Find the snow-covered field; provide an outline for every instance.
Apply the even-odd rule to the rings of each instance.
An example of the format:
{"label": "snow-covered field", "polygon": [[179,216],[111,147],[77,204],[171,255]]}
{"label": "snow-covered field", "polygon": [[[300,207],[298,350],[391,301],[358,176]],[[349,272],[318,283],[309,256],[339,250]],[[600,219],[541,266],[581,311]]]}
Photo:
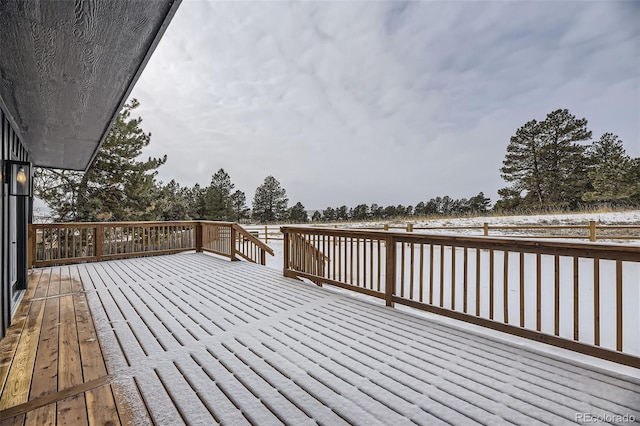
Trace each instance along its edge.
{"label": "snow-covered field", "polygon": [[[488,217],[430,220],[426,222],[414,223],[414,227],[427,226],[481,226],[485,222],[495,225],[566,225],[585,224],[592,219],[599,224],[616,225],[640,225],[640,211],[618,213],[572,214],[555,215]],[[624,352],[640,355],[640,263],[623,262],[623,332]],[[600,345],[606,348],[616,349],[616,320],[615,316],[616,296],[616,282],[615,261],[601,260],[600,265]],[[578,263],[579,279],[579,341],[594,344],[594,296],[593,259],[580,259]],[[560,336],[572,340],[574,327],[573,292],[573,257],[560,257]],[[554,334],[554,256],[542,256],[541,324],[544,333]],[[536,329],[536,277],[535,254],[526,254],[524,264],[525,328]],[[519,257],[518,253],[509,253],[508,285],[509,324],[519,325],[520,318]],[[494,276],[494,319],[503,322],[503,252],[496,252],[493,260]],[[489,253],[483,250],[481,256],[480,316],[489,318]],[[463,278],[462,249],[456,249],[456,310],[462,310]],[[469,310],[473,314],[475,310],[475,250],[470,250],[468,268],[469,273],[468,300]],[[445,307],[450,308],[451,286],[451,249],[447,247],[444,252]],[[267,243],[274,249],[275,256],[267,256],[267,266],[279,270],[283,269],[282,241],[271,240]],[[425,230],[416,232],[447,234],[478,235],[482,231],[474,230]],[[438,284],[434,285],[434,304],[439,300],[439,248],[435,251],[434,274]],[[337,225],[346,228],[382,227],[383,223],[364,222]],[[607,244],[640,245],[640,239],[614,242],[605,241],[594,244]],[[391,226],[406,226],[404,222],[395,222]],[[414,264],[415,277],[419,275],[418,265]],[[413,299],[418,299],[416,290]],[[492,231],[492,235],[497,235],[497,231]]]}

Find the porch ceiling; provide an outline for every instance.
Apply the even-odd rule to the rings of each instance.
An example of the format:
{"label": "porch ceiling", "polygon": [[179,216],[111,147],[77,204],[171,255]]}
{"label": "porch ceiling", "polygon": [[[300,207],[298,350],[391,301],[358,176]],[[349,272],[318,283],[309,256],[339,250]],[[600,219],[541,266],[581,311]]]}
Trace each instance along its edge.
{"label": "porch ceiling", "polygon": [[136,81],[178,7],[180,0],[160,0],[147,2],[131,0],[99,0],[58,1],[33,0],[24,2],[0,2],[0,101],[26,145],[35,164],[42,167],[84,170],[89,166],[116,115],[126,100]]}

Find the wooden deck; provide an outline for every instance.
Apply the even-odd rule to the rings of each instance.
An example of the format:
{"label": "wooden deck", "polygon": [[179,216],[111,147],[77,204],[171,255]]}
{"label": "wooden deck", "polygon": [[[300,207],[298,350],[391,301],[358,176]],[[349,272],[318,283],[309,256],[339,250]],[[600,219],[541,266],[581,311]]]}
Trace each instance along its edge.
{"label": "wooden deck", "polygon": [[75,265],[36,270],[12,328],[0,347],[0,425],[80,424],[233,425],[309,424],[418,425],[444,424],[574,424],[579,414],[640,417],[640,380],[520,346],[283,277],[280,272],[245,262],[231,262],[203,254],[182,254]]}

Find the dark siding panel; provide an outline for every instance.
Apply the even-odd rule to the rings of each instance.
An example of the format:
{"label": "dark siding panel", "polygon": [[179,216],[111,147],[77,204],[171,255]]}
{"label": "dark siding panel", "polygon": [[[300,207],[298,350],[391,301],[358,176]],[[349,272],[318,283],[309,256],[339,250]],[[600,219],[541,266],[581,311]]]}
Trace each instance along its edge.
{"label": "dark siding panel", "polygon": [[[25,289],[28,281],[27,260],[27,228],[30,215],[31,200],[26,198],[16,198],[18,217],[11,217],[9,206],[9,197],[6,190],[7,186],[2,182],[0,189],[0,313],[0,337],[4,337],[6,330],[11,322],[12,302],[10,284],[10,269],[11,265],[9,221],[17,221],[18,243],[18,289]],[[16,159],[22,161],[29,161],[29,154],[24,145],[12,127],[3,110],[0,107],[0,140],[1,144],[0,155],[2,160]]]}

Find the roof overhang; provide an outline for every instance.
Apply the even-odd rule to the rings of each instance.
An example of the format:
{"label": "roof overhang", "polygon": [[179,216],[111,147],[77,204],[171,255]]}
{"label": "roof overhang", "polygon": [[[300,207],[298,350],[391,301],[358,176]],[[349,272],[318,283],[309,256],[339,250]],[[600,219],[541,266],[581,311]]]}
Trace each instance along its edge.
{"label": "roof overhang", "polygon": [[36,166],[77,170],[87,170],[117,115],[126,101],[133,87],[176,11],[181,0],[118,0],[70,1],[31,0],[22,2],[0,2],[0,103],[29,151],[31,160]]}

